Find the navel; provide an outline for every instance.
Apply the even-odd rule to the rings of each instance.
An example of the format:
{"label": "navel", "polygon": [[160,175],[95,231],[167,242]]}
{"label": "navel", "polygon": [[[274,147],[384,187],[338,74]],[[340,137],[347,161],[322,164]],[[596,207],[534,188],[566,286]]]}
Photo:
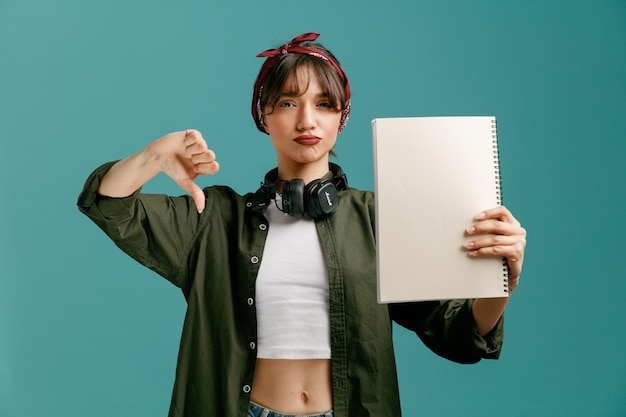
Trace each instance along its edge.
{"label": "navel", "polygon": [[305,404],[309,402],[309,395],[307,391],[301,391],[300,394],[300,399],[303,404]]}

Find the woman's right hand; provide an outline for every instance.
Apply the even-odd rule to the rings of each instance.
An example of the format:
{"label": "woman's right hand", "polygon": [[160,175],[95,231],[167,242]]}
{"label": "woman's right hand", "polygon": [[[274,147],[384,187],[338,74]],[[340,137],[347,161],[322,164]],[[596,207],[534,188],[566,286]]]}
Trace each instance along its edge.
{"label": "woman's right hand", "polygon": [[163,172],[175,181],[179,186],[190,194],[199,213],[205,209],[205,197],[203,191],[194,181],[199,175],[216,173],[219,169],[219,165],[216,161],[214,152],[209,149],[200,132],[196,130],[186,130],[170,133],[154,141],[141,151],[116,163],[102,178],[98,192],[103,195],[113,197],[124,197],[129,196],[160,172]]}
{"label": "woman's right hand", "polygon": [[181,188],[189,193],[193,199],[199,212],[203,212],[205,205],[205,195],[194,179],[203,174],[215,174],[219,169],[219,165],[216,160],[214,152],[209,149],[201,133],[196,130],[186,130],[184,131],[170,133],[151,143],[145,150],[148,154],[150,159],[154,160],[160,171],[172,178]]}

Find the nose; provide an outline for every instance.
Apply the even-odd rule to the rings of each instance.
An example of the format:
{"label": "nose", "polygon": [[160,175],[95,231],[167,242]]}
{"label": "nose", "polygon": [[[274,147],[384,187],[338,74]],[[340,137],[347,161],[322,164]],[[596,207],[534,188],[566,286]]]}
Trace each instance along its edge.
{"label": "nose", "polygon": [[297,128],[302,131],[310,130],[315,127],[315,120],[314,109],[309,105],[302,105],[298,113]]}

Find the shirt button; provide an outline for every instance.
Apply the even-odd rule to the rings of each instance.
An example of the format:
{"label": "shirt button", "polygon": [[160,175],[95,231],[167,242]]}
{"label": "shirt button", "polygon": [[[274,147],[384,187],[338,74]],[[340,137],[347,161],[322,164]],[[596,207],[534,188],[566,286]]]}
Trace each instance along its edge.
{"label": "shirt button", "polygon": [[252,298],[248,298],[247,301],[248,305],[252,306],[254,303],[254,299]]}
{"label": "shirt button", "polygon": [[259,262],[259,258],[257,256],[253,256],[254,257],[251,257],[250,261],[252,262],[250,263],[257,264]]}
{"label": "shirt button", "polygon": [[248,208],[252,206],[252,202],[247,202],[246,204],[246,208],[247,206]]}
{"label": "shirt button", "polygon": [[248,385],[244,385],[243,388],[243,392],[247,394],[248,393],[251,391],[251,387]]}
{"label": "shirt button", "polygon": [[262,223],[262,224],[259,225],[259,229],[262,231],[268,230],[267,229],[267,225]]}
{"label": "shirt button", "polygon": [[251,350],[254,350],[256,346],[255,343],[256,342],[250,342],[250,344],[249,345]]}

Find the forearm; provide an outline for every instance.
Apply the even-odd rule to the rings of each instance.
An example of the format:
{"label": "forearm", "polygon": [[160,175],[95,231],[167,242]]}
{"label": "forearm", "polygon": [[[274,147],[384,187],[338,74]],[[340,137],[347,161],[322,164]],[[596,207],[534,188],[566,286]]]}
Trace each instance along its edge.
{"label": "forearm", "polygon": [[479,334],[483,336],[490,332],[494,328],[504,311],[509,298],[507,297],[500,298],[483,298],[474,300],[472,307],[472,312]]}
{"label": "forearm", "polygon": [[128,196],[132,194],[160,172],[161,170],[155,159],[148,147],[137,153],[117,162],[104,176],[98,189],[98,193],[105,196],[119,198]]}

